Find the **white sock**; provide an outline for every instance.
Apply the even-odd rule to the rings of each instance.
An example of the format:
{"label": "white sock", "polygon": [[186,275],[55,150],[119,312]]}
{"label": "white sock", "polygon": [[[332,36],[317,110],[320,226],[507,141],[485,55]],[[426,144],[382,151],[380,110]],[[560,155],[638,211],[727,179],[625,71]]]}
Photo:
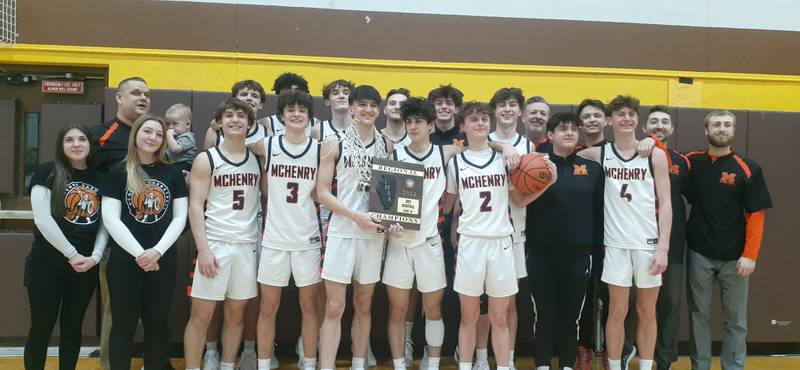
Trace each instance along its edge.
{"label": "white sock", "polygon": [[393,365],[395,370],[405,370],[405,362],[404,358],[400,358],[398,359],[393,359]]}
{"label": "white sock", "polygon": [[411,340],[411,335],[413,327],[414,322],[405,322],[405,335],[406,341],[407,341]]}
{"label": "white sock", "polygon": [[509,351],[509,360],[512,361],[514,360],[514,356],[515,352],[513,349]]}
{"label": "white sock", "polygon": [[428,370],[437,370],[439,367],[440,362],[440,358],[438,357],[428,357]]}
{"label": "white sock", "polygon": [[614,360],[609,358],[609,369],[612,370],[621,370],[621,361],[620,359]]}
{"label": "white sock", "polygon": [[255,341],[249,341],[245,340],[244,343],[244,347],[243,351],[249,351],[247,350],[254,351],[255,351]]}
{"label": "white sock", "polygon": [[484,348],[482,349],[478,348],[477,350],[476,348],[476,362],[488,363],[488,348]]}
{"label": "white sock", "polygon": [[563,369],[561,370],[573,370],[573,368],[571,367],[563,367]]}
{"label": "white sock", "polygon": [[460,362],[459,365],[459,370],[471,370],[473,365],[472,363],[468,363]]}
{"label": "white sock", "polygon": [[215,341],[211,342],[207,342],[206,345],[206,351],[210,351],[215,352],[217,351],[217,342]]}
{"label": "white sock", "polygon": [[353,370],[360,370],[364,368],[365,360],[365,358],[352,357],[352,362],[352,366],[351,364]]}
{"label": "white sock", "polygon": [[267,358],[268,359],[262,359],[260,357],[257,361],[257,369],[260,370],[269,370],[270,368],[271,363],[271,359]]}
{"label": "white sock", "polygon": [[200,368],[188,368],[185,370],[200,370]]}
{"label": "white sock", "polygon": [[503,367],[501,366],[497,366],[496,369],[499,370],[509,370],[509,367],[507,366]]}
{"label": "white sock", "polygon": [[314,369],[316,368],[316,364],[317,358],[315,357],[307,358],[309,357],[304,357],[304,364],[303,364],[306,369],[310,369],[308,368]]}
{"label": "white sock", "polygon": [[640,357],[639,362],[639,369],[642,370],[650,370],[652,369],[653,361],[652,359],[648,360],[642,359]]}
{"label": "white sock", "polygon": [[535,368],[537,369],[535,370],[550,370],[550,366],[539,366]]}
{"label": "white sock", "polygon": [[220,365],[220,370],[234,370],[235,368],[235,364],[233,363],[225,362],[221,362]]}

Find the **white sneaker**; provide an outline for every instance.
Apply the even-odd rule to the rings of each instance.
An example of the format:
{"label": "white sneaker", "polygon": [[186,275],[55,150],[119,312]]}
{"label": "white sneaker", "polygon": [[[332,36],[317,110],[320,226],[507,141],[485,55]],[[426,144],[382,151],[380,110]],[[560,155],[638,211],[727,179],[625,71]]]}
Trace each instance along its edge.
{"label": "white sneaker", "polygon": [[428,352],[427,345],[423,347],[423,355],[420,361],[419,369],[422,370],[427,370],[428,366],[428,356],[429,358]]}
{"label": "white sneaker", "polygon": [[409,338],[407,338],[405,342],[405,350],[404,355],[405,365],[407,369],[411,368],[413,366],[414,356],[413,341]]}
{"label": "white sneaker", "polygon": [[239,365],[238,369],[243,370],[257,370],[258,364],[256,352],[252,350],[243,350],[240,356]]}
{"label": "white sneaker", "polygon": [[367,356],[367,366],[369,367],[373,367],[377,366],[377,361],[374,354],[371,346],[371,342],[368,341]]}
{"label": "white sneaker", "polygon": [[218,351],[206,351],[204,355],[203,362],[203,370],[219,370],[220,366],[220,357]]}
{"label": "white sneaker", "polygon": [[457,366],[460,364],[460,360],[459,353],[458,345],[456,345],[453,356],[455,362]]}
{"label": "white sneaker", "polygon": [[305,369],[304,358],[304,349],[302,340],[301,336],[298,340],[296,344],[295,351],[298,357],[297,365],[300,370],[304,370]]}
{"label": "white sneaker", "polygon": [[482,361],[478,361],[473,364],[473,370],[490,370],[490,368],[488,362]]}
{"label": "white sneaker", "polygon": [[273,370],[278,369],[280,366],[280,364],[276,356],[275,349],[277,345],[275,344],[274,343],[272,354],[270,360],[270,369]]}

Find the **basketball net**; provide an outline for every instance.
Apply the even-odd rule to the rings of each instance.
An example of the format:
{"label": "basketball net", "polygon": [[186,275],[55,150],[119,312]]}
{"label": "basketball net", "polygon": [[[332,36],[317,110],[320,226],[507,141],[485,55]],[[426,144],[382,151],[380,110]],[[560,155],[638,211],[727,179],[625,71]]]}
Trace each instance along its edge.
{"label": "basketball net", "polygon": [[16,42],[17,37],[16,28],[16,0],[0,0],[0,47],[8,47],[13,46]]}

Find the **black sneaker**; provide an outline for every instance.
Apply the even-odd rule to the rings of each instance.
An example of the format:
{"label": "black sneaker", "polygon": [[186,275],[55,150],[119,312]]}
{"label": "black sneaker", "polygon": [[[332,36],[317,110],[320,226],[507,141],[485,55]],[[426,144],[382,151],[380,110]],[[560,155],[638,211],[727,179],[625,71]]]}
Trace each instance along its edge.
{"label": "black sneaker", "polygon": [[636,348],[637,347],[633,346],[630,354],[622,354],[621,361],[621,369],[624,370],[628,370],[628,367],[630,363],[635,356],[637,352]]}

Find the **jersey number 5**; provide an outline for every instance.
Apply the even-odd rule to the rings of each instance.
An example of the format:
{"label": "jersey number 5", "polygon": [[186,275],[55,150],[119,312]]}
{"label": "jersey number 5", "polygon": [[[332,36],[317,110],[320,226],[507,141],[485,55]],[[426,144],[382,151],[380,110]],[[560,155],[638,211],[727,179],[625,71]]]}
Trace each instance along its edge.
{"label": "jersey number 5", "polygon": [[491,192],[487,191],[484,191],[479,193],[479,197],[483,199],[483,201],[480,207],[480,211],[483,212],[492,212],[492,207],[488,204],[491,200]]}
{"label": "jersey number 5", "polygon": [[623,184],[620,193],[620,197],[624,199],[627,199],[628,203],[632,201],[632,195],[631,193],[627,191],[628,186],[627,182],[626,184]]}
{"label": "jersey number 5", "polygon": [[243,210],[244,202],[244,190],[233,190],[233,198],[232,209],[235,210]]}

